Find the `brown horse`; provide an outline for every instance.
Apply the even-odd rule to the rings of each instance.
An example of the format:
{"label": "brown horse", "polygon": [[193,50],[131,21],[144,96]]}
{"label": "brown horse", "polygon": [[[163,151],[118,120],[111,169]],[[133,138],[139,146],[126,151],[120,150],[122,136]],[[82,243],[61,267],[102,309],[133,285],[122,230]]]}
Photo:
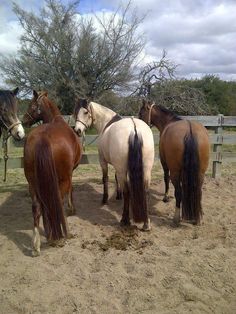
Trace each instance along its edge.
{"label": "brown horse", "polygon": [[8,90],[0,90],[0,138],[2,133],[2,128],[3,128],[13,136],[16,140],[20,140],[24,138],[25,135],[24,130],[20,121],[18,117],[17,116],[17,101],[16,96],[19,90],[19,88],[17,88],[12,91]]}
{"label": "brown horse", "polygon": [[26,118],[30,111],[31,122],[28,124],[33,124],[33,116],[37,122],[37,115],[45,118],[50,122],[39,126],[31,131],[26,140],[24,148],[24,167],[25,175],[29,184],[29,189],[32,200],[32,210],[34,222],[33,251],[34,255],[40,255],[40,249],[39,222],[41,214],[42,214],[46,238],[50,241],[59,240],[67,236],[68,232],[67,222],[63,210],[63,200],[65,195],[69,193],[69,200],[70,214],[75,213],[72,200],[72,172],[78,166],[82,153],[81,145],[78,137],[75,133],[64,120],[59,110],[47,97],[47,92],[39,92],[33,91],[34,96],[23,120],[26,122]]}
{"label": "brown horse", "polygon": [[175,189],[176,207],[174,218],[174,223],[178,225],[180,221],[180,205],[182,202],[182,219],[189,221],[195,224],[199,224],[202,214],[202,209],[201,204],[203,179],[208,166],[209,156],[209,140],[206,128],[199,123],[182,119],[167,109],[159,105],[152,104],[150,101],[144,101],[139,113],[139,117],[146,122],[149,126],[154,125],[160,130],[160,137],[159,150],[161,163],[164,171],[165,190],[164,203],[169,200],[168,191],[169,193],[169,180],[171,179]]}

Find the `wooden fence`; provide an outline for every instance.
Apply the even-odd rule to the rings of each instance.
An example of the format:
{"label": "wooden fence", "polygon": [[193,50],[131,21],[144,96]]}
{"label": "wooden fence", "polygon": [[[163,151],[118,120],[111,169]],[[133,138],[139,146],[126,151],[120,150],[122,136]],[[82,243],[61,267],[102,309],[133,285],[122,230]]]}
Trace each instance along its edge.
{"label": "wooden fence", "polygon": [[[211,159],[211,163],[209,164],[209,168],[212,164],[212,177],[215,178],[219,177],[221,174],[221,168],[222,162],[236,162],[236,150],[233,152],[227,151],[223,151],[222,148],[223,145],[236,145],[236,132],[227,132],[223,127],[236,127],[236,116],[225,116],[221,115],[215,116],[183,116],[184,119],[194,120],[199,122],[209,129],[213,129],[214,133],[210,132],[210,143],[212,144]],[[7,162],[7,169],[23,168],[23,156],[20,157],[11,157],[9,152],[9,158]],[[82,157],[81,164],[96,164],[99,162],[97,153],[95,154],[88,154],[84,153]],[[97,135],[87,135],[85,138],[85,145],[96,144]],[[15,145],[13,146],[23,147],[23,141],[19,142],[15,141],[11,137],[8,141],[10,146]],[[0,171],[4,172],[3,171],[4,167],[4,160],[2,156],[0,159]],[[154,132],[154,139],[156,146],[159,142],[159,134]],[[70,116],[64,116],[65,120],[71,125],[73,125],[73,121]]]}

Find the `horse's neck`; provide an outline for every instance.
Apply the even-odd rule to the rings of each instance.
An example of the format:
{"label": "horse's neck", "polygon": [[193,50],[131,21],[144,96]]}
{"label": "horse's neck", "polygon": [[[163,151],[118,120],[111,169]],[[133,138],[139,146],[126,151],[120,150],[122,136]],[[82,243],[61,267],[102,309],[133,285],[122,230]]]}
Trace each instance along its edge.
{"label": "horse's neck", "polygon": [[160,132],[161,133],[162,133],[166,126],[172,122],[173,122],[170,116],[169,116],[162,112],[157,108],[155,111],[153,119],[153,124],[157,127]]}
{"label": "horse's neck", "polygon": [[92,108],[92,112],[93,118],[94,119],[93,124],[99,134],[103,131],[106,125],[112,118],[112,117],[116,115],[116,113],[110,109],[96,103],[92,102],[91,104]]}
{"label": "horse's neck", "polygon": [[42,117],[43,123],[48,123],[52,121],[56,116],[61,115],[61,114],[58,108],[53,103],[49,102],[48,103],[44,105],[44,107],[42,111]]}

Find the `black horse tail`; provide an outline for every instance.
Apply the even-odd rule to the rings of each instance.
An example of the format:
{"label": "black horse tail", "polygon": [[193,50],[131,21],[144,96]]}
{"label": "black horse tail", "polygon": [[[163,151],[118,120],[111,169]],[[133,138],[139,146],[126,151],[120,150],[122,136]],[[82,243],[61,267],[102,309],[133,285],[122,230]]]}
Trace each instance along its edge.
{"label": "black horse tail", "polygon": [[145,188],[144,180],[143,161],[142,151],[143,143],[142,137],[138,135],[135,124],[134,132],[130,133],[129,139],[128,146],[129,144],[128,153],[128,164],[129,186],[130,198],[131,202],[131,206],[133,214],[133,218],[135,222],[145,222],[147,217],[147,204]]}
{"label": "black horse tail", "polygon": [[182,178],[181,177],[182,184],[182,218],[185,220],[194,221],[195,223],[199,223],[202,215],[201,200],[201,192],[200,169],[199,154],[198,147],[198,143],[192,132],[191,124],[189,121],[190,128],[190,132],[185,136],[184,141],[184,150],[183,159]]}
{"label": "black horse tail", "polygon": [[44,229],[45,229],[46,238],[50,240],[58,240],[62,238],[67,235],[67,229],[65,219],[59,187],[58,178],[57,174],[50,144],[46,137],[42,137],[37,143],[35,149],[35,164],[36,186],[36,195],[38,200],[40,204],[43,220]]}

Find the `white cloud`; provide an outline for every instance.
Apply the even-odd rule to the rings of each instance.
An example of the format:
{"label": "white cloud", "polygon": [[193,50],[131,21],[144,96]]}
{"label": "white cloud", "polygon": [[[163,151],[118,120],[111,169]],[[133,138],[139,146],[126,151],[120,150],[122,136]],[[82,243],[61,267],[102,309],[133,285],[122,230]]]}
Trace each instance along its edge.
{"label": "white cloud", "polygon": [[16,53],[16,52],[19,47],[19,40],[22,33],[23,35],[23,31],[21,27],[17,21],[9,21],[5,26],[4,32],[1,32],[0,35],[0,53],[5,55],[8,54]]}
{"label": "white cloud", "polygon": [[[144,32],[147,42],[145,54],[140,57],[147,62],[157,60],[161,57],[163,49],[167,50],[169,59],[180,65],[178,69],[179,76],[192,77],[200,76],[211,73],[220,75],[224,79],[236,79],[236,0],[135,0],[132,5],[137,7],[137,11],[140,16],[147,14],[146,18],[140,27],[141,32]],[[3,4],[0,8],[0,52],[4,54],[13,53],[17,49],[19,37],[22,32],[17,23],[13,18],[13,15],[9,8],[9,2],[3,0]],[[92,0],[86,0],[86,16],[90,16],[89,12],[89,2],[91,6],[91,10],[101,16],[102,14],[109,15],[119,4],[121,0],[97,0],[95,4]],[[18,0],[17,2],[22,5],[27,9],[38,8],[44,1],[28,0]],[[85,6],[85,2],[81,0],[81,6]],[[122,0],[126,4],[129,0]]]}

